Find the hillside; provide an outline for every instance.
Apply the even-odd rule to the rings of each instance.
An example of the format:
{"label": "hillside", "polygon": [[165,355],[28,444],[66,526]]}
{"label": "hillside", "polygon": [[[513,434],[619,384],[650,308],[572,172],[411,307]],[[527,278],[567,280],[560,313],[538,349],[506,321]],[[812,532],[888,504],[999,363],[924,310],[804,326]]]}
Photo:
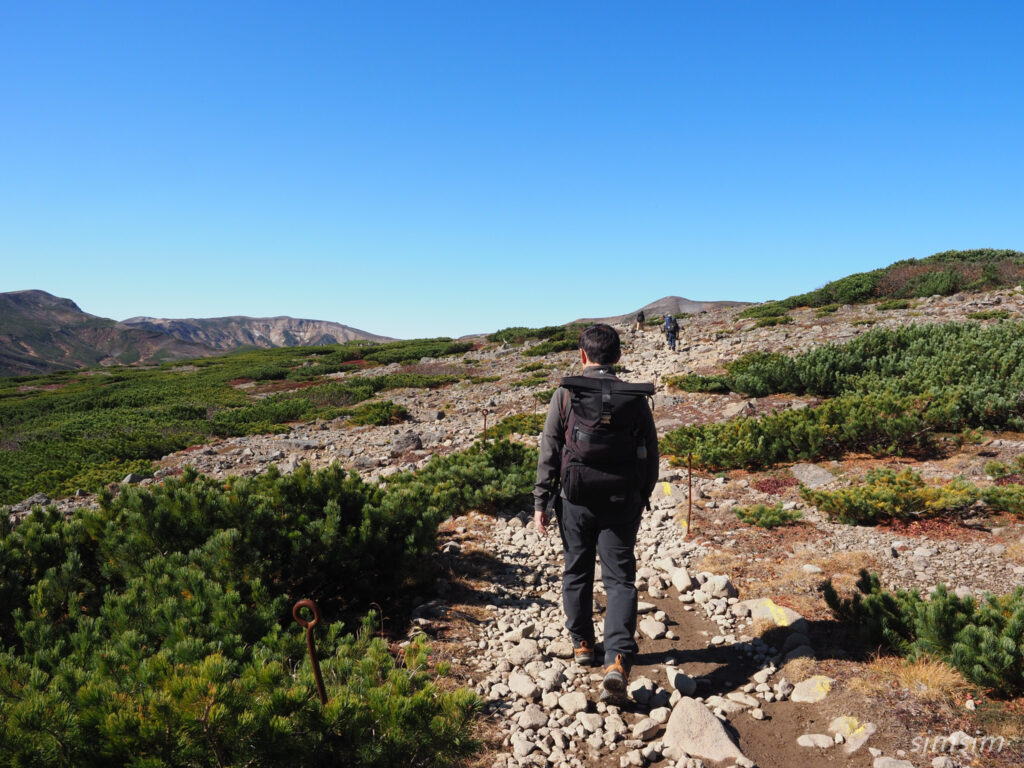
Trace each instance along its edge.
{"label": "hillside", "polygon": [[[631,674],[631,702],[624,707],[599,703],[593,675],[570,660],[559,605],[560,546],[556,535],[541,538],[531,529],[528,498],[503,502],[497,510],[479,501],[442,525],[435,555],[442,578],[422,589],[407,632],[433,637],[434,655],[453,664],[455,681],[483,697],[490,765],[657,766],[740,765],[786,768],[796,759],[837,766],[926,766],[949,741],[981,736],[984,765],[1018,766],[1023,758],[1021,700],[967,680],[956,668],[927,658],[908,665],[858,635],[858,620],[836,617],[821,596],[826,577],[848,596],[862,567],[878,572],[884,587],[930,591],[941,582],[964,598],[1011,591],[1024,577],[1024,526],[1018,513],[993,507],[1024,460],[1019,403],[1002,406],[996,389],[973,391],[989,380],[1015,386],[1024,297],[1020,288],[923,299],[895,309],[871,302],[823,311],[792,308],[786,325],[764,326],[724,306],[682,320],[678,352],[668,353],[657,331],[633,332],[622,322],[624,379],[658,382],[654,414],[662,442],[695,441],[692,495],[685,466],[664,459],[658,492],[640,535],[638,582],[641,590],[640,657]],[[501,341],[465,346],[386,346],[375,362],[357,347],[258,351],[204,362],[204,368],[160,371],[165,387],[182,393],[208,371],[209,386],[228,380],[232,399],[198,408],[188,417],[223,430],[207,444],[159,456],[138,489],[145,492],[194,468],[219,483],[281,472],[303,485],[302,464],[315,470],[337,464],[384,488],[410,471],[427,472],[439,458],[456,460],[477,443],[486,422],[491,438],[516,426],[529,446],[550,389],[577,365],[572,349],[531,355],[543,346],[528,340],[523,345]],[[843,379],[852,393],[825,394],[782,378],[760,395],[741,394],[762,363],[831,348],[850,350],[837,357],[816,357],[797,369],[834,381],[825,370],[837,361],[852,371],[859,339],[870,343],[877,377],[907,354],[881,355],[886,343],[904,343],[956,386],[886,418],[898,443],[845,450],[827,441],[801,458],[775,460],[762,467],[733,467],[707,448],[728,446],[739,429],[793,418],[791,433],[815,433],[812,418],[843,398],[870,396],[896,385]],[[864,493],[872,472],[914,470],[952,511],[854,526],[836,519],[822,493]],[[53,377],[19,384],[20,412],[35,398],[54,397],[88,383]],[[766,529],[738,517],[756,506],[802,516],[797,522]],[[695,744],[680,725],[710,711],[718,715],[705,725],[715,744]],[[927,365],[910,377],[894,368],[888,375],[901,386],[931,386]],[[934,420],[922,436],[913,420],[922,402],[938,406],[922,416]],[[368,422],[355,420],[352,403],[382,405]],[[429,481],[430,487],[472,490],[484,481]],[[138,384],[155,397],[156,372],[138,371]],[[971,764],[970,740],[950,757],[953,766]],[[60,501],[60,509],[88,508],[95,496]],[[943,348],[921,346],[948,325]],[[730,426],[708,444],[697,430]],[[866,406],[849,424],[853,432],[873,411]],[[975,397],[983,404],[976,427],[968,408]],[[965,372],[987,366],[992,373],[970,382]],[[666,381],[698,389],[711,382],[725,391],[687,391]],[[919,493],[914,481],[903,479],[902,498]],[[406,632],[392,607],[392,632]],[[977,346],[953,355],[959,339]],[[952,396],[965,398],[956,410],[945,407]],[[515,482],[528,489],[530,466]],[[692,503],[692,527],[684,527]]]}
{"label": "hillside", "polygon": [[72,301],[38,290],[0,293],[0,378],[116,364],[150,364],[204,357],[241,348],[269,348],[337,344],[355,340],[382,342],[390,339],[332,322],[281,317],[267,318],[236,317],[174,320],[138,317],[121,322],[85,313]]}
{"label": "hillside", "polygon": [[627,322],[635,318],[636,314],[642,310],[647,318],[662,317],[666,314],[695,314],[715,309],[746,306],[744,302],[722,301],[696,301],[676,296],[667,296],[624,314],[598,318],[582,318],[573,322],[578,323],[588,323],[603,322],[612,324]]}
{"label": "hillside", "polygon": [[270,348],[340,344],[354,340],[364,340],[378,342],[391,341],[389,337],[380,336],[334,322],[293,318],[285,316],[262,318],[231,316],[229,317],[197,319],[165,319],[146,317],[134,317],[123,321],[123,325],[164,333],[184,342],[199,344],[220,351],[228,351],[245,347]]}
{"label": "hillside", "polygon": [[0,377],[28,375],[57,370],[69,370],[92,366],[188,359],[211,354],[212,350],[200,344],[184,342],[157,331],[125,326],[112,320],[85,313],[71,300],[56,297],[39,290],[0,293]]}

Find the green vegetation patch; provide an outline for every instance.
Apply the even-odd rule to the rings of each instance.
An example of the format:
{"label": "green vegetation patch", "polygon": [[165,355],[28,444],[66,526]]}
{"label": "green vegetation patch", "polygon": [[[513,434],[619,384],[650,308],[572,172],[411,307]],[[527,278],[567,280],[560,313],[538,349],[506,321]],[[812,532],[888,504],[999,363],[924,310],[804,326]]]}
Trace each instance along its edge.
{"label": "green vegetation patch", "polygon": [[830,580],[824,583],[824,598],[836,617],[857,626],[870,644],[885,647],[907,658],[933,657],[941,659],[960,670],[968,680],[999,695],[1014,696],[1024,691],[1024,588],[1018,587],[1012,594],[1001,596],[987,595],[977,601],[971,596],[960,598],[940,584],[927,599],[916,590],[891,592],[882,588],[877,574],[861,571],[856,593],[851,598],[840,598]]}
{"label": "green vegetation patch", "polygon": [[1016,286],[1024,277],[1024,252],[1003,249],[975,249],[962,251],[947,251],[924,258],[903,260],[873,271],[853,274],[827,284],[817,290],[745,309],[740,317],[764,317],[773,312],[779,314],[797,307],[822,307],[834,304],[853,304],[891,299],[921,298],[936,295],[950,295],[959,291],[975,291]]}
{"label": "green vegetation patch", "polygon": [[[337,356],[361,355],[376,346],[363,344],[329,348],[293,348],[251,351],[193,361],[189,366],[168,363],[152,370],[112,369],[0,380],[0,504],[12,504],[41,491],[54,496],[68,495],[80,488],[94,492],[132,472],[151,475],[153,460],[216,437],[286,431],[288,422],[347,416],[350,407],[385,390],[408,387],[437,387],[458,381],[460,377],[397,373],[377,376],[349,376],[337,379],[314,376],[316,366]],[[257,381],[277,392],[255,399],[238,383]],[[284,381],[287,371],[301,370],[315,379],[300,383]]]}
{"label": "green vegetation patch", "polygon": [[521,344],[527,341],[539,340],[542,342],[527,349],[523,354],[527,356],[538,356],[565,351],[573,351],[578,349],[579,334],[586,327],[582,324],[571,324],[563,326],[547,326],[539,328],[515,327],[506,328],[489,335],[487,340],[498,343]]}
{"label": "green vegetation patch", "polygon": [[802,515],[798,510],[784,510],[781,502],[771,506],[759,504],[736,509],[736,516],[745,523],[768,529],[782,526],[791,525],[799,521]]}
{"label": "green vegetation patch", "polygon": [[934,515],[968,507],[979,499],[980,494],[977,488],[960,479],[941,486],[926,486],[919,472],[909,469],[898,472],[885,467],[868,471],[863,483],[844,489],[833,491],[814,490],[801,485],[800,492],[803,499],[817,507],[831,519],[839,522],[860,525],[871,525],[892,519],[907,519]]}
{"label": "green vegetation patch", "polygon": [[[305,465],[292,474],[214,480],[190,471],[159,486],[102,496],[99,509],[83,509],[68,519],[54,508],[36,508],[20,525],[0,524],[0,735],[6,764],[47,766],[135,765],[143,755],[147,766],[242,764],[263,766],[324,765],[408,766],[453,764],[477,747],[470,728],[479,701],[472,692],[435,684],[445,667],[428,668],[428,648],[419,639],[396,657],[380,637],[371,617],[357,635],[349,634],[373,602],[390,616],[398,599],[431,583],[438,522],[454,514],[513,503],[530,490],[535,478],[536,450],[500,442],[432,461],[422,471],[392,476],[384,485],[369,484],[335,466],[315,473]],[[317,701],[302,631],[291,619],[291,606],[299,597],[317,600],[325,620],[315,633],[329,704]]]}
{"label": "green vegetation patch", "polygon": [[723,424],[683,427],[667,434],[662,441],[662,452],[680,457],[692,452],[698,465],[718,469],[765,466],[778,462],[837,457],[848,451],[866,451],[881,455],[934,449],[936,433],[961,433],[965,430],[1024,428],[1024,402],[1018,396],[1024,389],[1024,335],[1021,323],[1006,323],[985,327],[974,324],[926,325],[871,331],[844,345],[827,345],[793,357],[772,353],[751,353],[729,364],[725,376],[690,378],[682,382],[691,390],[706,386],[710,392],[727,389],[758,397],[785,392],[832,398],[818,407],[772,413],[757,419],[740,418]]}
{"label": "green vegetation patch", "polygon": [[1008,310],[1000,309],[998,310],[989,310],[972,312],[967,314],[968,319],[980,321],[995,320],[1009,320],[1014,315]]}
{"label": "green vegetation patch", "polygon": [[492,427],[488,428],[487,435],[488,439],[501,439],[513,434],[528,435],[539,435],[543,430],[546,414],[514,414],[506,417]]}

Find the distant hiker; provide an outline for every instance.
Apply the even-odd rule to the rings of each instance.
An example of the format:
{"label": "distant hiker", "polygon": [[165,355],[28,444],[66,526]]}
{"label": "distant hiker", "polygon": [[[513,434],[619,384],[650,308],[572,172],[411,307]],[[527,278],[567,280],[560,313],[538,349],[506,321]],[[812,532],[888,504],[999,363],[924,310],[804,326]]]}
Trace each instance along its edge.
{"label": "distant hiker", "polygon": [[602,578],[607,596],[603,651],[605,696],[623,697],[629,670],[638,648],[635,639],[638,602],[635,547],[638,527],[658,477],[658,445],[654,421],[647,399],[654,391],[654,384],[635,384],[619,381],[612,370],[622,353],[618,333],[608,325],[598,324],[585,329],[579,338],[582,375],[564,378],[551,399],[542,434],[535,491],[534,525],[542,535],[546,533],[550,510],[556,511],[565,560],[562,589],[566,625],[572,637],[576,661],[587,666],[595,663],[595,631],[593,619],[593,595],[596,555],[600,554]]}
{"label": "distant hiker", "polygon": [[676,318],[672,314],[667,314],[664,320],[663,331],[666,336],[667,345],[670,350],[675,351],[676,347],[676,341],[679,328]]}
{"label": "distant hiker", "polygon": [[645,313],[641,310],[637,313],[636,317],[634,330],[642,332],[644,330],[645,320]]}

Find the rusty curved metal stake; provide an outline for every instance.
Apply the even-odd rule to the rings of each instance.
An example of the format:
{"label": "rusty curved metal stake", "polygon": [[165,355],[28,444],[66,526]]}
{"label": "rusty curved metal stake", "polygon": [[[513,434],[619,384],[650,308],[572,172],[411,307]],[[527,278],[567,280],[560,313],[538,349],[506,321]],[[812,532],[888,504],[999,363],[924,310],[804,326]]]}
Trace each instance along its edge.
{"label": "rusty curved metal stake", "polygon": [[486,445],[487,439],[487,417],[489,413],[488,409],[484,408],[482,411],[483,417],[483,441]]}
{"label": "rusty curved metal stake", "polygon": [[[320,612],[315,603],[309,599],[304,599],[297,602],[293,607],[293,616],[297,623],[304,627],[306,631],[306,641],[319,697],[323,705],[327,704],[327,699],[313,640],[312,631],[320,621]],[[301,608],[308,608],[313,614],[313,618],[310,622],[303,618],[300,612]]]}

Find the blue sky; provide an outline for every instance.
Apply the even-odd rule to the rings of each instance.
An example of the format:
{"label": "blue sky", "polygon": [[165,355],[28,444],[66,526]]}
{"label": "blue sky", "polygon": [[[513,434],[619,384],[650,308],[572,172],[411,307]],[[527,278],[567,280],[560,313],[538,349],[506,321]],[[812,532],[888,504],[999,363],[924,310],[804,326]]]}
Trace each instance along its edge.
{"label": "blue sky", "polygon": [[702,300],[767,300],[809,290],[847,274],[952,248],[1024,248],[1024,64],[1019,54],[1024,5],[1013,2],[477,2],[0,2],[0,291],[38,288],[74,300],[87,312],[117,319],[138,315],[191,317],[287,315],[329,320],[396,337],[452,335],[629,312],[667,294]]}

